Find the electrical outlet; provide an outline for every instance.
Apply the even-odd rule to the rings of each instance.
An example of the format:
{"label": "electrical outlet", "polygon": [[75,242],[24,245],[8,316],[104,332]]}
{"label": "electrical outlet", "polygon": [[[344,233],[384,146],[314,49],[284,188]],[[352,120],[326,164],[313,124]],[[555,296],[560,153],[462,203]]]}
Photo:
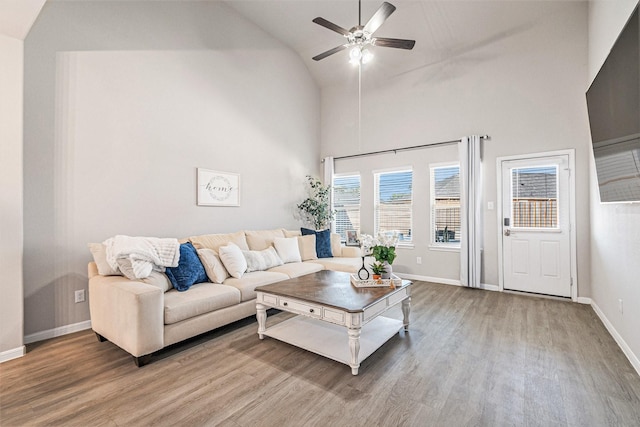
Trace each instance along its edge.
{"label": "electrical outlet", "polygon": [[85,291],[84,289],[82,290],[76,290],[74,294],[75,298],[75,303],[85,302]]}
{"label": "electrical outlet", "polygon": [[421,263],[422,265],[422,258],[420,257],[416,257],[416,263],[420,265]]}
{"label": "electrical outlet", "polygon": [[623,313],[623,300],[621,299],[618,300],[619,304],[619,311],[622,315]]}

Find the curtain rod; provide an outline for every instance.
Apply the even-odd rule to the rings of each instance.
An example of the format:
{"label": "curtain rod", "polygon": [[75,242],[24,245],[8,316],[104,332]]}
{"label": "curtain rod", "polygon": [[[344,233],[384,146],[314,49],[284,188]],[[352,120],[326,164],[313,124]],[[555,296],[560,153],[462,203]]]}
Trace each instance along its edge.
{"label": "curtain rod", "polygon": [[[405,151],[424,148],[443,145],[453,144],[457,143],[461,141],[461,139],[457,139],[455,140],[445,141],[414,146],[383,150],[365,153],[334,157],[334,160],[338,160],[352,158],[383,154],[390,153],[396,153],[401,151]],[[483,139],[490,139],[490,135],[481,135],[480,138]]]}

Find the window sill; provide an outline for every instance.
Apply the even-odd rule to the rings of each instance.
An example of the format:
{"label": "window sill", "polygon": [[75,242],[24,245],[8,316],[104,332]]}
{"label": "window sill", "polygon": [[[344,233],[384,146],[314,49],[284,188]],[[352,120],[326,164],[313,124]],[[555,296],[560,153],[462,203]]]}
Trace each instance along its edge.
{"label": "window sill", "polygon": [[431,250],[435,251],[452,252],[459,252],[460,250],[460,245],[447,245],[439,244],[441,245],[435,244],[431,244],[428,246],[430,251]]}
{"label": "window sill", "polygon": [[414,249],[414,244],[412,243],[398,243],[397,248],[400,249]]}

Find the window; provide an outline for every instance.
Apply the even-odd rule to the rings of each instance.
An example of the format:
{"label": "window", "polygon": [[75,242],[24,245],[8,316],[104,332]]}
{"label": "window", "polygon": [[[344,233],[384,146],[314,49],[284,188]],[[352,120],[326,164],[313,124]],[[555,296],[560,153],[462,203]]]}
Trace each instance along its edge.
{"label": "window", "polygon": [[412,242],[412,178],[413,174],[411,169],[406,169],[389,172],[374,173],[375,189],[374,214],[375,234],[393,232],[398,234],[398,240],[400,244]]}
{"label": "window", "polygon": [[512,180],[512,226],[527,228],[558,228],[558,216],[557,179],[558,171],[557,166],[549,166],[545,167],[539,167],[519,168],[511,170]]}
{"label": "window", "polygon": [[335,232],[341,235],[341,240],[346,241],[346,230],[356,230],[359,234],[360,230],[360,175],[336,175],[333,179],[333,208],[336,212],[335,219]]}
{"label": "window", "polygon": [[460,182],[459,165],[455,164],[445,166],[431,167],[431,181],[432,185],[431,192],[432,240],[432,244],[445,245],[451,244],[458,246],[460,242]]}

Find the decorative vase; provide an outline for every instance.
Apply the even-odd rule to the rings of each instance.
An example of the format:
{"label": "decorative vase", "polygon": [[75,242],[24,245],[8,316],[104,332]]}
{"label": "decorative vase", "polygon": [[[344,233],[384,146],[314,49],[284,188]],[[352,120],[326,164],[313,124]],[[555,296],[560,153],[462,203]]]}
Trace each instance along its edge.
{"label": "decorative vase", "polygon": [[366,269],[365,264],[365,258],[366,257],[362,256],[362,266],[358,272],[357,275],[360,280],[368,280],[369,278],[369,271]]}
{"label": "decorative vase", "polygon": [[384,279],[391,279],[392,271],[392,266],[386,261],[383,262],[384,270],[384,271],[381,276],[383,280]]}

